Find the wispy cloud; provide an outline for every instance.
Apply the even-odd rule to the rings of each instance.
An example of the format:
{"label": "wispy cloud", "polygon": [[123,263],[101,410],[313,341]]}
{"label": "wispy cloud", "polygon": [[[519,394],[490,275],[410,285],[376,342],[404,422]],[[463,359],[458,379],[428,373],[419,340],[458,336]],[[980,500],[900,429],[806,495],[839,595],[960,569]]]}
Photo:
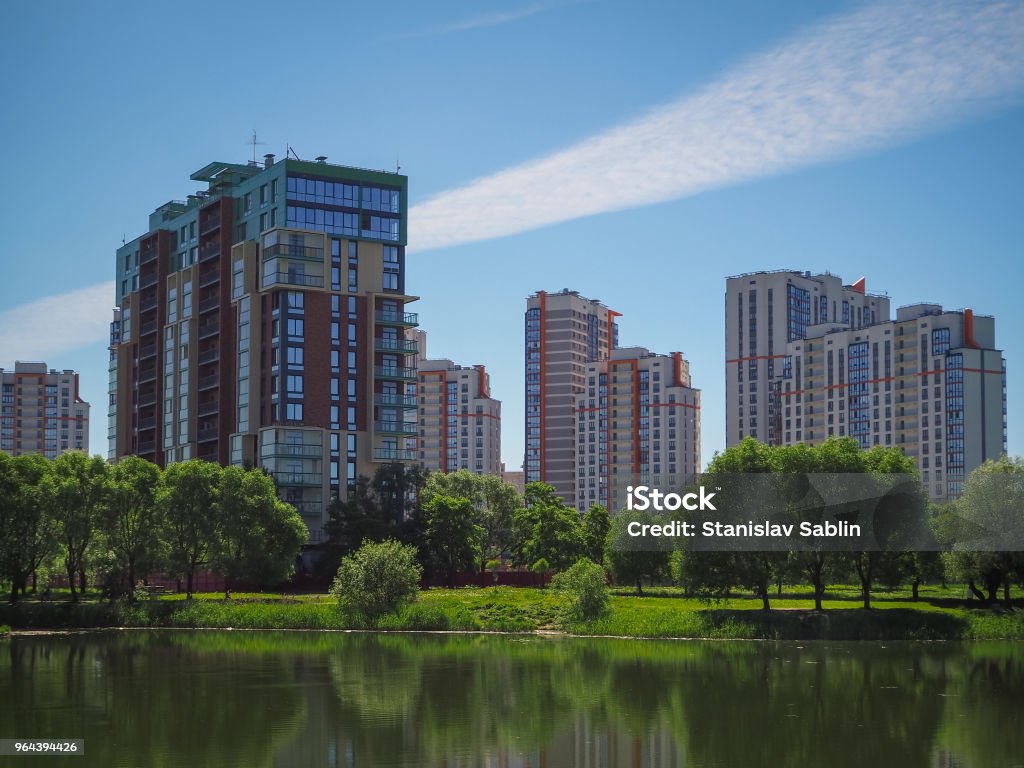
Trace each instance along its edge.
{"label": "wispy cloud", "polygon": [[101,342],[108,337],[115,287],[112,281],[44,298],[0,312],[0,328],[5,329],[0,341],[0,366],[12,366],[16,360],[45,361],[54,365],[60,364],[54,358],[61,352]]}
{"label": "wispy cloud", "polygon": [[552,155],[495,173],[429,199],[410,210],[410,248],[427,250],[505,236],[568,220],[671,200],[901,143],[1019,100],[1024,86],[1024,3],[949,1],[880,3],[814,26],[776,48],[751,59],[699,91],[631,123],[606,131]]}
{"label": "wispy cloud", "polygon": [[491,12],[464,19],[419,30],[396,35],[401,39],[410,39],[436,36],[471,30],[492,27],[523,19],[549,9],[552,5],[539,3],[518,9]]}

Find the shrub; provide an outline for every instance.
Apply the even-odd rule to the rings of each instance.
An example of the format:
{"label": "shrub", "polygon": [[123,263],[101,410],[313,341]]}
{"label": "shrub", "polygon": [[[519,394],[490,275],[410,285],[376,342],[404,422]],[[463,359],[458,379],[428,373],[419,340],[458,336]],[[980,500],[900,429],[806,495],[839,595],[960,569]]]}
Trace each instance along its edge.
{"label": "shrub", "polygon": [[567,599],[565,614],[568,619],[575,621],[590,621],[598,618],[607,613],[609,606],[608,588],[603,568],[587,558],[582,558],[567,570],[555,576],[552,583],[556,591]]}
{"label": "shrub", "polygon": [[487,561],[485,565],[486,570],[494,571],[498,570],[502,568],[502,562],[500,558],[494,558]]}
{"label": "shrub", "polygon": [[369,626],[375,626],[382,615],[397,612],[417,599],[422,569],[417,560],[415,547],[391,540],[378,543],[366,543],[355,552],[343,558],[330,592],[337,597],[341,610],[351,617],[364,620]]}

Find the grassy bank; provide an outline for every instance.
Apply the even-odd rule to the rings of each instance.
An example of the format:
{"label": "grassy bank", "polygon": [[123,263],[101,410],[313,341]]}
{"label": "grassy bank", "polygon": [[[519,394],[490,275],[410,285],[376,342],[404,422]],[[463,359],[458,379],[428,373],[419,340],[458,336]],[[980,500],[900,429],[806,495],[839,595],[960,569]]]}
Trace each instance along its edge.
{"label": "grassy bank", "polygon": [[[813,603],[796,591],[775,602],[776,610],[760,612],[760,600],[737,598],[713,605],[680,596],[675,590],[658,590],[644,597],[615,593],[608,616],[593,622],[566,623],[560,618],[561,601],[551,590],[516,588],[451,589],[433,589],[423,592],[419,601],[396,616],[386,616],[376,628],[386,630],[427,630],[529,632],[545,630],[576,634],[645,637],[823,640],[917,640],[1024,639],[1024,611],[998,612],[969,606],[947,592],[932,594],[915,603],[898,593],[875,600],[872,610],[863,610],[854,595],[837,591],[821,614],[811,610]],[[0,623],[19,629],[126,627],[232,628],[240,629],[348,629],[364,627],[345,619],[328,596],[240,595],[231,600],[209,594],[187,602],[176,595],[134,604],[98,602],[27,602],[0,606]]]}

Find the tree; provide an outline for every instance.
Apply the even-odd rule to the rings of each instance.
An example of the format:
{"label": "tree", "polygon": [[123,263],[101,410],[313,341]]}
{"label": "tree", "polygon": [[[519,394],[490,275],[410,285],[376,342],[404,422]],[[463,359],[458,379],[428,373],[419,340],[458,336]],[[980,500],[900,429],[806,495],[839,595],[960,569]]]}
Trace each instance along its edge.
{"label": "tree", "polygon": [[199,567],[208,563],[208,557],[219,527],[218,514],[219,510],[217,494],[222,469],[217,465],[203,460],[195,459],[169,465],[164,471],[160,499],[168,523],[170,544],[170,564],[175,572],[185,577],[187,598],[192,599],[195,573]]}
{"label": "tree", "polygon": [[222,469],[218,490],[218,526],[210,552],[210,563],[213,571],[224,578],[225,598],[230,598],[231,585],[238,581],[267,584],[283,581],[291,574],[295,559],[308,537],[308,530],[294,507],[279,500],[272,478],[260,469],[247,469],[233,466]]}
{"label": "tree", "polygon": [[571,620],[580,621],[590,621],[598,618],[608,612],[609,600],[606,576],[603,568],[588,558],[582,558],[565,571],[556,575],[552,582],[553,588],[567,600],[566,616]]}
{"label": "tree", "polygon": [[661,522],[648,512],[633,510],[622,510],[612,519],[610,532],[608,536],[605,560],[617,582],[622,584],[635,583],[637,590],[637,595],[642,596],[642,579],[647,578],[653,580],[668,573],[670,549],[662,538],[653,543],[630,535],[628,531],[630,523],[650,524]]}
{"label": "tree", "polygon": [[364,620],[370,626],[375,626],[380,617],[388,613],[395,613],[418,598],[419,581],[422,575],[422,568],[417,561],[417,554],[414,547],[390,539],[383,542],[368,542],[352,554],[343,558],[330,592],[338,598],[340,608],[352,617]]}
{"label": "tree", "polygon": [[583,517],[583,521],[585,544],[585,554],[592,562],[600,563],[603,559],[609,532],[611,528],[611,520],[607,509],[599,504],[593,503]]}
{"label": "tree", "polygon": [[545,559],[554,570],[562,570],[569,567],[583,554],[584,546],[583,527],[578,513],[565,505],[561,498],[557,496],[553,487],[542,483],[531,483],[526,486],[526,506],[515,513],[514,523],[517,540],[517,558],[519,563],[529,565],[541,559]]}
{"label": "tree", "polygon": [[20,593],[25,595],[29,579],[44,561],[55,553],[58,545],[54,520],[45,509],[42,487],[52,469],[49,461],[40,455],[32,454],[12,457],[0,452],[0,524],[3,544],[1,550],[4,576],[11,582],[10,602],[16,602]]}
{"label": "tree", "polygon": [[476,524],[477,513],[471,501],[467,498],[444,495],[434,495],[424,507],[426,526],[425,536],[430,560],[445,572],[447,587],[453,587],[455,575],[459,571],[472,569],[476,564],[484,531],[482,527]]}
{"label": "tree", "polygon": [[324,527],[327,538],[324,561],[327,567],[334,569],[342,556],[354,551],[367,541],[382,541],[388,538],[396,538],[423,548],[422,516],[418,501],[427,479],[427,473],[421,468],[394,463],[381,465],[372,478],[361,476],[344,499],[334,499],[328,507],[328,520]]}
{"label": "tree", "polygon": [[54,461],[41,489],[45,503],[54,522],[56,533],[64,555],[64,566],[70,588],[72,602],[77,602],[76,579],[84,592],[85,587],[86,554],[97,530],[108,499],[110,474],[107,463],[99,456],[89,456],[83,452],[74,451],[61,454]]}
{"label": "tree", "polygon": [[121,458],[110,470],[107,501],[100,519],[100,530],[110,562],[108,578],[113,586],[117,584],[126,594],[131,594],[138,578],[144,578],[163,564],[167,549],[167,533],[163,506],[156,502],[161,480],[161,472],[155,464],[135,456]]}
{"label": "tree", "polygon": [[1024,579],[1024,526],[1021,522],[1021,511],[1024,507],[1024,459],[1003,457],[997,461],[987,461],[972,471],[965,481],[962,495],[954,504],[955,511],[962,520],[958,532],[960,536],[947,560],[950,569],[955,575],[968,581],[971,592],[986,604],[994,603],[1002,586],[1004,603],[1010,605],[1010,588],[1012,581]]}
{"label": "tree", "polygon": [[479,551],[479,566],[482,572],[488,560],[500,557],[514,546],[515,540],[514,520],[516,513],[523,505],[522,499],[514,487],[505,483],[497,476],[478,475],[463,469],[456,472],[447,473],[437,472],[430,474],[423,489],[421,499],[424,509],[434,496],[441,495],[464,498],[470,501],[476,510],[476,522],[483,530]]}

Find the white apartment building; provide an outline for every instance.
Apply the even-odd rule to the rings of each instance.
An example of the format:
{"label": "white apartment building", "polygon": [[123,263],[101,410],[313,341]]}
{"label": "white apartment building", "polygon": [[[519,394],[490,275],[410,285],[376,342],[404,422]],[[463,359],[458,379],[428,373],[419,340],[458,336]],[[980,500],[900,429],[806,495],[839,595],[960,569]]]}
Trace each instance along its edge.
{"label": "white apartment building", "polygon": [[642,347],[612,349],[609,359],[588,362],[585,369],[585,389],[577,396],[575,411],[575,506],[582,513],[595,503],[603,505],[613,514],[625,507],[628,486],[642,484],[668,492],[678,490],[694,479],[700,470],[700,390],[692,388],[689,364],[680,353],[659,356]]}
{"label": "white apartment building", "polygon": [[732,447],[748,435],[768,444],[781,444],[782,436],[772,431],[772,425],[777,421],[769,411],[769,383],[781,375],[787,344],[805,338],[810,328],[825,323],[839,324],[856,330],[890,318],[889,300],[887,296],[867,293],[864,278],[845,286],[839,277],[827,273],[812,276],[810,272],[782,270],[743,274],[728,278],[726,289],[726,445]]}
{"label": "white apartment building", "polygon": [[463,367],[447,359],[420,359],[418,363],[418,409],[419,457],[426,470],[450,472],[466,469],[477,474],[501,475],[501,402],[490,396],[490,380],[484,366]]}

